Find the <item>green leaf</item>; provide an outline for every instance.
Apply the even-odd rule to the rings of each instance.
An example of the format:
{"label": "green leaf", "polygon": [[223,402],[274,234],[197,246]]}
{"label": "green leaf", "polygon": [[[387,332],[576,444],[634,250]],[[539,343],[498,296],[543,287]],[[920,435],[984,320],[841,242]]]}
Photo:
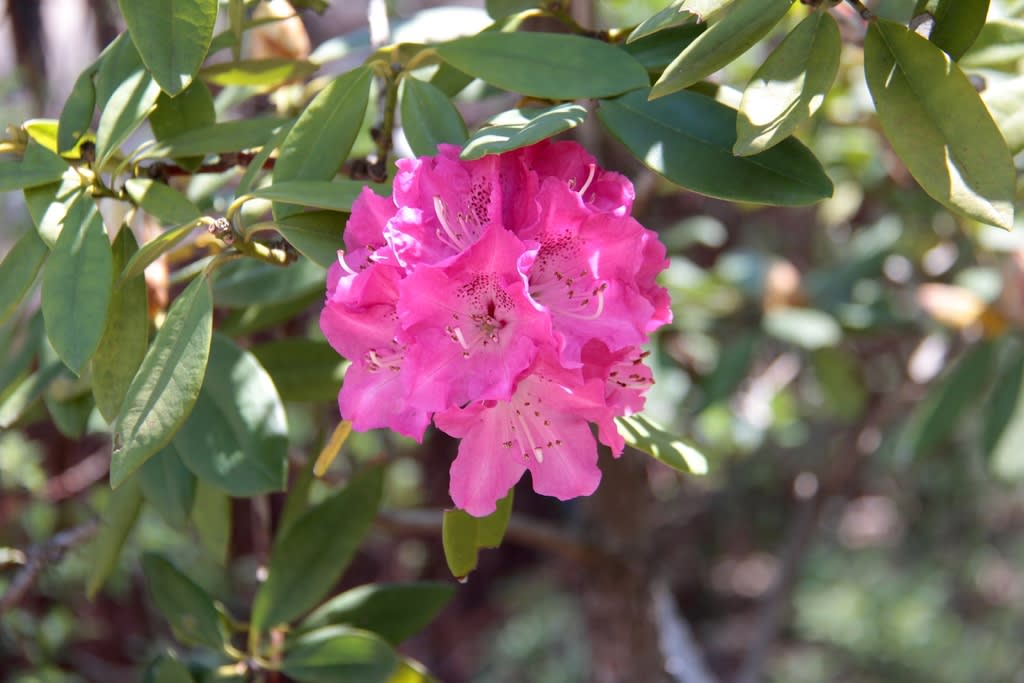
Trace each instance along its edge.
{"label": "green leaf", "polygon": [[231,512],[231,500],[228,495],[214,485],[197,479],[192,512],[192,519],[202,548],[221,566],[226,566],[230,546],[232,517]]}
{"label": "green leaf", "polygon": [[388,195],[391,191],[389,186],[350,180],[294,180],[275,183],[250,192],[250,196],[284,203],[340,212],[350,212],[353,203],[365,187],[369,187],[379,194]]}
{"label": "green leaf", "polygon": [[170,250],[184,239],[199,225],[201,221],[194,221],[167,230],[148,242],[137,252],[131,258],[125,266],[121,275],[122,280],[132,278],[142,274],[147,266],[156,260],[164,253]]}
{"label": "green leaf", "polygon": [[960,59],[974,43],[985,24],[991,0],[940,0],[934,13],[935,23],[928,38],[948,54],[954,60]]}
{"label": "green leaf", "polygon": [[214,295],[219,306],[241,307],[253,304],[269,305],[300,298],[313,291],[324,290],[324,276],[322,268],[304,259],[286,268],[252,260],[228,262],[217,270],[213,283]]}
{"label": "green leaf", "polygon": [[187,643],[203,644],[214,649],[220,649],[225,642],[220,626],[220,619],[212,600],[206,592],[164,558],[154,553],[146,553],[142,559],[142,566],[151,596],[158,609],[168,621],[176,637]]}
{"label": "green leaf", "polygon": [[277,223],[278,231],[286,238],[288,242],[313,262],[326,269],[337,261],[337,251],[343,247],[342,233],[349,214],[330,211],[306,211],[282,217]]}
{"label": "green leaf", "polygon": [[946,54],[927,40],[895,23],[880,20],[870,24],[865,40],[865,74],[885,134],[911,173],[929,195],[953,211],[1008,230],[1012,228],[1016,176],[1011,155],[1001,134],[971,83]]}
{"label": "green leaf", "polygon": [[137,129],[153,109],[160,91],[159,86],[145,70],[139,69],[118,86],[102,110],[97,128],[96,141],[96,166],[101,167],[118,149],[131,133]]}
{"label": "green leaf", "polygon": [[139,468],[138,475],[143,494],[147,502],[153,506],[169,525],[176,528],[183,528],[187,523],[196,498],[196,476],[183,464],[173,442],[149,459]]}
{"label": "green leaf", "polygon": [[128,389],[121,412],[113,425],[114,443],[111,466],[111,484],[116,487],[144,462],[167,444],[184,423],[199,396],[209,355],[212,331],[212,296],[206,277],[199,277],[190,284],[175,301]]}
{"label": "green leaf", "polygon": [[96,102],[100,109],[104,109],[115,90],[133,75],[144,71],[145,67],[127,32],[121,34],[105,48],[94,64],[97,71],[94,79],[96,91]]}
{"label": "green leaf", "polygon": [[647,100],[646,91],[637,91],[613,100],[603,101],[598,112],[599,119],[637,158],[672,182],[699,193],[730,200],[783,205],[809,204],[832,195],[832,184],[819,163],[810,151],[795,139],[788,139],[763,153],[747,157],[735,157],[732,152],[736,139],[736,112],[708,97],[691,91],[683,91],[652,101]]}
{"label": "green leaf", "polygon": [[459,509],[446,510],[443,515],[442,530],[442,542],[447,564],[453,576],[462,581],[477,567],[479,550],[483,548],[496,548],[500,545],[508,526],[514,497],[514,490],[510,490],[508,494],[497,502],[496,510],[488,516],[480,518],[474,517]]}
{"label": "green leaf", "polygon": [[[27,188],[23,192],[27,208],[38,233],[48,247],[52,249],[63,226],[63,221],[68,209],[83,192],[82,178],[76,172],[68,170],[59,181],[35,187]],[[26,150],[26,158],[32,149],[43,149],[32,142]],[[42,153],[49,154],[48,150],[42,150]]]}
{"label": "green leaf", "polygon": [[86,582],[86,593],[90,600],[94,597],[117,565],[117,561],[125,541],[134,525],[142,503],[142,498],[137,478],[130,478],[119,488],[109,492],[107,502],[100,519],[100,527],[97,535],[87,550],[89,572]]}
{"label": "green leaf", "polygon": [[703,395],[697,413],[708,406],[731,396],[745,380],[756,350],[757,344],[760,339],[758,334],[743,334],[730,341],[726,341],[719,354],[715,368],[703,383]]}
{"label": "green leaf", "polygon": [[48,337],[61,360],[78,375],[95,351],[102,335],[108,311],[112,286],[113,266],[110,246],[102,218],[92,197],[82,195],[69,208],[63,222],[64,226],[50,255],[48,266],[44,273],[41,304]]}
{"label": "green leaf", "polygon": [[241,86],[268,89],[278,86],[288,81],[307,78],[318,69],[319,65],[308,61],[277,58],[244,60],[216,64],[203,68],[200,75],[203,79],[220,86]]}
{"label": "green leaf", "polygon": [[642,414],[615,418],[619,433],[628,445],[650,455],[660,462],[683,473],[702,475],[708,472],[708,464],[705,456],[694,447],[686,443],[677,436],[668,432],[659,424]]}
{"label": "green leaf", "polygon": [[34,283],[39,272],[49,253],[48,248],[34,229],[28,229],[17,241],[0,263],[0,324],[4,323],[17,308]]}
{"label": "green leaf", "polygon": [[[154,108],[149,117],[149,123],[157,140],[163,141],[193,130],[216,124],[216,114],[213,98],[207,85],[199,80],[194,80],[187,88],[173,98],[161,91]],[[178,158],[177,163],[187,169],[195,171],[202,162],[202,155]]]}
{"label": "green leaf", "polygon": [[91,126],[96,102],[96,89],[94,79],[97,69],[94,65],[82,72],[78,77],[61,112],[58,125],[57,144],[57,151],[63,154],[75,150]]}
{"label": "green leaf", "polygon": [[[91,360],[92,388],[98,410],[109,423],[116,417],[133,378],[145,355],[149,340],[148,299],[145,279],[137,276],[116,283],[112,292],[105,325],[101,339]],[[113,245],[113,273],[117,274],[138,250],[135,238],[128,225],[122,227]]]}
{"label": "green leaf", "polygon": [[1017,73],[1019,61],[1024,57],[1024,20],[1016,19],[1006,19],[987,22],[979,33],[974,43],[960,61],[965,67],[1001,69]]}
{"label": "green leaf", "polygon": [[498,20],[523,11],[536,8],[540,5],[541,0],[486,0],[485,7],[488,14],[492,19]]}
{"label": "green leaf", "polygon": [[344,571],[376,515],[381,495],[383,472],[380,468],[371,468],[356,477],[343,489],[310,508],[275,540],[268,569],[268,579],[258,588],[253,604],[251,627],[257,631],[291,620],[307,611],[323,598]]}
{"label": "green leaf", "polygon": [[236,197],[249,193],[258,179],[264,171],[263,167],[271,156],[288,134],[294,124],[294,120],[284,125],[280,126],[265,142],[253,157],[240,178],[236,190]]}
{"label": "green leaf", "polygon": [[1018,353],[1009,366],[997,374],[993,389],[986,406],[984,428],[982,433],[984,453],[988,456],[991,469],[997,476],[1010,481],[1019,480],[1024,474],[1024,453],[1021,449],[1024,442],[1024,401],[1021,400],[1024,389],[1024,354]]}
{"label": "green leaf", "polygon": [[519,33],[486,32],[438,45],[435,49],[439,56],[457,69],[497,87],[537,98],[563,100],[611,96],[648,85],[648,78],[644,67],[617,48],[597,40],[574,35],[546,33]]}
{"label": "green leaf", "polygon": [[813,115],[822,104],[838,72],[841,44],[838,26],[829,12],[815,11],[802,21],[772,53],[754,75],[744,92],[737,117],[737,140],[733,153],[742,156],[759,153],[779,143]]}
{"label": "green leaf", "polygon": [[0,193],[46,185],[60,181],[64,173],[68,168],[68,164],[57,155],[44,148],[34,141],[30,141],[24,157],[21,161],[7,160],[0,160]]}
{"label": "green leaf", "polygon": [[789,10],[793,0],[734,0],[725,11],[723,18],[712,25],[684,49],[666,69],[650,91],[650,98],[655,99],[689,87],[730,63],[745,52],[769,32]]}
{"label": "green leaf", "polygon": [[276,117],[265,116],[218,123],[186,131],[163,140],[144,155],[149,159],[163,156],[176,157],[185,157],[232,152],[262,146],[280,126],[286,125],[287,121]]}
{"label": "green leaf", "polygon": [[69,398],[58,398],[57,393],[60,383],[55,381],[44,396],[44,402],[51,419],[59,432],[67,438],[73,440],[81,439],[87,429],[90,416],[93,412],[95,406],[92,397],[89,393],[78,394]]}
{"label": "green leaf", "polygon": [[418,633],[428,625],[453,596],[455,591],[452,585],[439,582],[416,582],[412,583],[377,583],[360,586],[336,596],[319,607],[301,622],[299,628],[304,631],[331,625],[346,625],[374,632],[395,646]]}
{"label": "green leaf", "polygon": [[17,422],[33,404],[41,398],[48,387],[55,381],[65,368],[61,362],[54,362],[45,366],[21,380],[0,402],[0,428],[7,429]]}
{"label": "green leaf", "polygon": [[674,60],[681,50],[691,43],[707,29],[707,23],[699,23],[666,29],[620,46],[649,71],[658,75]]}
{"label": "green leaf", "polygon": [[682,6],[686,0],[674,0],[669,5],[640,23],[630,34],[627,39],[627,44],[669,28],[674,28],[689,23],[697,21],[699,17]]}
{"label": "green leaf", "polygon": [[569,103],[543,109],[531,108],[510,110],[497,115],[490,120],[467,141],[461,154],[462,159],[477,159],[489,154],[497,154],[527,146],[548,138],[575,127],[584,121],[587,115],[587,109],[580,105]]}
{"label": "green leaf", "polygon": [[399,665],[399,657],[388,644],[373,634],[345,627],[331,626],[307,633],[296,640],[286,652],[281,668],[287,676],[301,683],[387,683]]}
{"label": "green leaf", "polygon": [[961,416],[977,403],[982,392],[988,383],[996,366],[996,344],[992,341],[983,341],[968,349],[950,368],[924,401],[918,404],[905,423],[896,443],[896,460],[903,462],[925,455],[948,438],[956,427]]}
{"label": "green leaf", "polygon": [[217,486],[234,496],[251,496],[284,489],[287,475],[287,425],[283,405],[269,376],[252,355],[221,335],[214,334],[205,380],[193,411],[173,440],[173,446],[187,467],[200,478]]}
{"label": "green leaf", "polygon": [[283,339],[253,346],[250,351],[269,374],[283,401],[330,401],[336,399],[347,363],[328,343],[306,339]]}
{"label": "green leaf", "polygon": [[147,667],[142,679],[142,683],[195,683],[188,668],[176,658],[167,653],[161,655]]}
{"label": "green leaf", "polygon": [[217,0],[118,0],[133,42],[147,68],[165,92],[173,97],[189,85],[206,56],[212,41],[218,6]]}
{"label": "green leaf", "polygon": [[182,194],[165,184],[154,180],[141,178],[130,178],[124,182],[124,189],[133,202],[149,214],[164,224],[176,225],[194,222],[201,216],[199,208]]}
{"label": "green leaf", "polygon": [[309,103],[283,142],[274,169],[274,182],[293,180],[328,180],[334,177],[350,151],[363,120],[369,95],[372,73],[368,67],[361,67],[336,78]]}
{"label": "green leaf", "polygon": [[417,156],[429,156],[437,153],[437,145],[443,143],[461,145],[466,141],[467,135],[466,127],[461,115],[444,92],[429,83],[410,77],[403,79],[401,99],[401,114],[402,128],[409,145]]}

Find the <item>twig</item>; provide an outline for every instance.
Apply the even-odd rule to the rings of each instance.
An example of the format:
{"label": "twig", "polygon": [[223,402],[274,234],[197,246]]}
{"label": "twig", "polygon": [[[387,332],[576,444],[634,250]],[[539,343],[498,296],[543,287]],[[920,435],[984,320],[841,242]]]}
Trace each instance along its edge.
{"label": "twig", "polygon": [[57,502],[77,495],[104,477],[109,470],[110,455],[108,449],[102,449],[85,458],[47,481],[44,497],[49,502]]}
{"label": "twig", "polygon": [[[549,552],[580,564],[587,564],[604,562],[610,557],[608,552],[599,546],[588,543],[552,525],[513,514],[510,520],[505,540],[509,542]],[[376,521],[378,527],[392,533],[433,536],[440,536],[442,525],[442,512],[429,510],[385,510],[378,514]]]}
{"label": "twig", "polygon": [[0,615],[19,603],[47,566],[59,562],[65,552],[88,541],[97,533],[99,526],[97,519],[58,533],[45,542],[29,549],[26,553],[26,562],[14,577],[0,600]]}
{"label": "twig", "polygon": [[699,647],[688,624],[678,610],[671,590],[662,578],[651,583],[651,593],[654,621],[658,634],[659,646],[665,661],[665,670],[679,683],[717,683],[715,677],[708,671]]}

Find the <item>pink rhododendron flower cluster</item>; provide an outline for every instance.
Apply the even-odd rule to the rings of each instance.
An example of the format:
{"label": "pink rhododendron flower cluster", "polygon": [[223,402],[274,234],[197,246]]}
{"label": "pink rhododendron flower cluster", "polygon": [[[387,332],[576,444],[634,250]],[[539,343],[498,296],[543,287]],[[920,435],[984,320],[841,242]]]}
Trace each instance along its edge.
{"label": "pink rhododendron flower cluster", "polygon": [[626,177],[599,168],[592,157],[574,142],[547,142],[473,161],[460,160],[458,147],[441,145],[437,156],[399,161],[391,197],[381,197],[366,188],[354,205],[345,233],[345,249],[329,272],[321,327],[334,349],[352,361],[339,396],[340,413],[358,430],[386,427],[420,441],[429,422],[462,441],[451,469],[450,493],[456,505],[474,516],[487,515],[528,469],[536,492],[565,499],[592,493],[598,485],[597,446],[588,423],[596,423],[599,439],[619,455],[625,445],[613,418],[640,410],[652,379],[639,347],[653,330],[671,320],[668,293],[654,281],[667,262],[663,244],[629,215],[635,192]]}

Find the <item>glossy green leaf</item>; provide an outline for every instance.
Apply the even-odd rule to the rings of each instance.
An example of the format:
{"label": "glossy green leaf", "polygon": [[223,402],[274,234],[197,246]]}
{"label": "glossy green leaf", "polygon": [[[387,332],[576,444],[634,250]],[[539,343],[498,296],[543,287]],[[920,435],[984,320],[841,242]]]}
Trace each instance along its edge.
{"label": "glossy green leaf", "polygon": [[142,678],[142,683],[195,683],[188,668],[176,658],[166,653],[161,655],[146,668]]}
{"label": "glossy green leaf", "polygon": [[925,191],[946,207],[980,221],[1008,229],[1012,228],[1016,176],[1011,156],[1002,135],[969,80],[944,52],[924,38],[895,23],[880,20],[870,25],[865,40],[865,74],[884,131],[896,152]]}
{"label": "glossy green leaf", "polygon": [[146,267],[186,238],[194,229],[200,225],[200,221],[194,221],[167,230],[145,244],[139,251],[134,254],[125,266],[121,274],[122,280],[134,277],[142,274]]}
{"label": "glossy green leaf", "polygon": [[41,303],[48,337],[61,360],[76,374],[80,373],[95,351],[102,335],[108,311],[112,286],[113,267],[111,249],[102,218],[92,197],[82,195],[68,210],[62,230],[52,251],[43,278]]}
{"label": "glossy green leaf", "polygon": [[[117,415],[132,380],[145,355],[149,340],[148,300],[146,283],[142,277],[136,276],[115,283],[101,340],[91,360],[92,388],[98,409],[108,423],[113,421]],[[113,257],[113,273],[120,273],[124,266],[138,250],[134,235],[128,226],[123,225],[112,247]]]}
{"label": "glossy green leaf", "polygon": [[0,403],[0,428],[7,429],[16,423],[43,395],[46,390],[61,374],[64,369],[62,362],[57,361],[44,366],[35,372],[25,377],[10,390]]}
{"label": "glossy green leaf", "polygon": [[201,215],[199,209],[184,195],[165,184],[154,180],[141,178],[131,178],[124,182],[125,192],[139,207],[162,223],[173,225],[183,224],[196,221]]}
{"label": "glossy green leaf", "polygon": [[744,92],[737,116],[737,140],[733,153],[742,156],[759,153],[777,144],[790,135],[817,111],[832,85],[838,70],[841,47],[839,28],[830,13],[816,10],[802,21],[772,53],[754,75]]}
{"label": "glossy green leaf", "polygon": [[652,169],[678,185],[703,194],[730,200],[783,205],[809,204],[832,195],[832,184],[819,163],[810,151],[795,139],[788,139],[761,154],[737,158],[731,152],[736,140],[736,112],[708,97],[694,92],[683,91],[650,102],[643,90],[602,102],[598,115],[603,124],[639,159]]}
{"label": "glossy green leaf", "polygon": [[324,290],[324,276],[322,268],[307,260],[301,260],[285,268],[253,260],[229,262],[219,268],[213,281],[214,296],[219,306],[240,307],[255,304],[268,305],[300,298],[313,291]]}
{"label": "glossy green leaf", "polygon": [[535,108],[510,110],[499,114],[490,120],[467,141],[460,156],[464,159],[477,159],[489,154],[497,154],[527,146],[548,138],[575,127],[584,121],[587,115],[586,108],[578,104],[568,103],[544,109]]}
{"label": "glossy green leaf", "polygon": [[185,131],[166,139],[162,139],[160,143],[146,153],[147,157],[169,156],[174,157],[186,157],[239,151],[263,145],[286,121],[276,117],[265,116],[223,122]]}
{"label": "glossy green leaf", "polygon": [[620,46],[648,70],[659,75],[677,56],[681,50],[691,43],[707,29],[707,23],[692,24],[669,28]]}
{"label": "glossy green leaf", "polygon": [[201,644],[216,649],[221,648],[224,642],[219,616],[211,598],[205,591],[160,555],[146,552],[142,559],[142,566],[151,598],[161,613],[168,621],[176,637],[187,643]]}
{"label": "glossy green leaf", "polygon": [[[156,139],[163,141],[216,123],[216,114],[213,98],[208,87],[200,80],[194,80],[187,88],[173,98],[161,91],[154,108],[149,117],[149,122]],[[183,157],[176,159],[178,164],[189,170],[195,170],[201,164],[202,155],[190,157]]]}
{"label": "glossy green leaf", "polygon": [[97,128],[96,141],[96,164],[99,168],[117,151],[119,146],[141,125],[155,105],[161,89],[145,70],[140,69],[119,85],[103,108]]}
{"label": "glossy green leaf", "polygon": [[174,447],[186,466],[200,478],[216,485],[231,495],[241,497],[257,495],[284,489],[287,475],[287,423],[282,403],[269,376],[252,355],[222,335],[214,334],[205,381],[193,411],[173,440]]}
{"label": "glossy green leaf", "polygon": [[340,594],[323,604],[302,621],[298,628],[304,631],[330,625],[346,625],[374,632],[395,646],[424,629],[455,594],[452,584],[437,582],[417,582],[412,583],[377,583],[360,586]]}
{"label": "glossy green leaf", "polygon": [[410,77],[403,79],[401,99],[401,114],[402,128],[409,145],[417,156],[429,156],[437,153],[437,145],[443,143],[461,145],[466,141],[467,135],[466,127],[461,115],[444,92],[429,83]]}
{"label": "glossy green leaf", "polygon": [[615,418],[619,433],[624,438],[627,445],[650,455],[663,464],[684,473],[702,475],[708,472],[708,464],[705,456],[694,447],[688,444],[643,414]]}
{"label": "glossy green leaf", "polygon": [[934,13],[935,22],[928,39],[945,51],[954,60],[958,60],[974,43],[985,24],[991,0],[939,0]]}
{"label": "glossy green leaf", "polygon": [[173,97],[189,85],[207,55],[213,36],[218,7],[218,0],[118,0],[133,42],[148,69],[163,90]]}
{"label": "glossy green leaf", "polygon": [[1003,372],[998,373],[992,393],[986,404],[984,429],[982,434],[984,451],[988,457],[990,467],[997,476],[1008,481],[1019,481],[1024,475],[1024,354],[1018,354]]}
{"label": "glossy green leaf", "polygon": [[220,86],[241,86],[263,88],[271,88],[292,80],[305,79],[317,70],[319,66],[308,61],[277,58],[246,60],[220,63],[206,67],[199,73],[203,79]]}
{"label": "glossy green leaf", "polygon": [[278,202],[340,212],[349,212],[355,199],[360,195],[364,187],[369,187],[380,194],[388,195],[391,187],[350,180],[294,180],[275,183],[250,192],[251,197],[266,199]]}
{"label": "glossy green leaf", "polygon": [[50,252],[46,245],[35,230],[29,228],[13,245],[0,263],[0,324],[4,323],[17,308],[34,283],[39,271]]}
{"label": "glossy green leaf", "polygon": [[125,541],[136,521],[142,502],[141,492],[136,478],[130,478],[119,488],[109,492],[106,505],[100,517],[99,533],[85,551],[89,569],[86,584],[86,592],[90,600],[94,597],[115,568]]}
{"label": "glossy green leaf", "polygon": [[686,0],[673,0],[669,5],[646,19],[633,29],[627,39],[628,44],[669,28],[677,27],[698,20],[698,16],[682,7]]}
{"label": "glossy green leaf", "polygon": [[307,211],[282,217],[277,224],[278,231],[287,239],[289,243],[309,259],[323,268],[328,268],[337,261],[337,251],[343,247],[342,235],[348,214],[322,210],[320,211]]}
{"label": "glossy green leaf", "polygon": [[236,197],[249,193],[265,170],[263,167],[290,132],[294,120],[279,127],[261,146],[245,169],[238,183],[236,191]]}
{"label": "glossy green leaf", "polygon": [[387,683],[440,683],[440,681],[429,674],[425,667],[418,662],[409,658],[403,658],[398,668]]}
{"label": "glossy green leaf", "polygon": [[0,160],[0,193],[47,185],[60,181],[64,173],[68,168],[68,164],[57,155],[44,148],[34,141],[30,141],[24,157],[21,161],[9,160]]}
{"label": "glossy green leaf", "polygon": [[57,143],[57,151],[61,153],[71,152],[80,142],[91,126],[96,103],[96,89],[94,81],[96,67],[92,67],[82,72],[77,78],[61,112],[58,126]]}
{"label": "glossy green leaf", "polygon": [[140,467],[137,473],[145,500],[156,509],[168,524],[176,528],[183,528],[187,523],[195,501],[196,477],[183,463],[172,442],[149,459]]}
{"label": "glossy green leaf", "polygon": [[269,374],[283,401],[331,401],[336,399],[347,363],[328,343],[306,339],[283,339],[252,346],[251,352]]}
{"label": "glossy green leaf", "polygon": [[342,574],[375,518],[381,495],[383,472],[380,468],[371,468],[350,481],[346,487],[310,508],[275,540],[268,569],[268,578],[259,588],[254,600],[251,621],[253,629],[259,630],[293,620],[319,602]]}
{"label": "glossy green leaf", "polygon": [[[51,250],[54,246],[63,226],[63,221],[68,209],[83,192],[83,180],[77,173],[69,170],[56,182],[35,187],[27,188],[23,192],[26,206],[40,236]],[[29,150],[40,147],[33,142],[26,151],[27,158]],[[43,153],[49,154],[48,150],[42,150]]]}
{"label": "glossy green leaf", "polygon": [[311,289],[305,294],[297,298],[286,301],[267,304],[258,303],[229,312],[220,322],[219,328],[222,333],[235,337],[245,336],[280,326],[298,316],[306,314],[315,307],[322,305],[324,297],[323,290]]}
{"label": "glossy green leaf", "polygon": [[128,389],[120,414],[113,425],[114,443],[111,466],[111,484],[116,487],[149,458],[165,446],[185,422],[198,398],[205,374],[212,334],[212,296],[206,277],[199,277],[191,283],[173,303],[165,320]]}
{"label": "glossy green leaf", "polygon": [[55,389],[60,385],[60,381],[55,381],[43,397],[45,406],[54,425],[61,434],[67,438],[73,440],[81,439],[84,435],[88,426],[89,419],[94,409],[95,405],[91,395],[87,392],[66,398],[61,398],[56,395]]}
{"label": "glossy green leaf", "polygon": [[232,522],[231,509],[231,500],[228,495],[213,484],[197,479],[192,510],[192,519],[200,545],[221,567],[226,565],[230,547]]}
{"label": "glossy green leaf", "polygon": [[480,518],[474,517],[459,509],[446,510],[443,515],[442,530],[442,543],[447,564],[453,576],[462,581],[477,567],[479,550],[485,548],[496,548],[500,545],[508,526],[513,504],[514,490],[510,490],[508,494],[497,502],[495,511],[488,516]]}
{"label": "glossy green leaf", "polygon": [[543,99],[566,100],[610,96],[649,85],[648,77],[642,65],[607,43],[574,35],[546,33],[524,33],[486,32],[438,45],[435,49],[442,59],[461,71],[503,89]]}
{"label": "glossy green leaf", "polygon": [[992,341],[983,341],[970,348],[952,364],[923,402],[919,403],[905,423],[896,443],[895,458],[901,462],[907,462],[917,457],[925,456],[949,438],[961,417],[971,406],[976,405],[996,366],[996,344]]}
{"label": "glossy green leaf", "polygon": [[984,25],[970,49],[964,54],[960,61],[965,67],[1001,69],[1017,73],[1019,61],[1024,58],[1024,20],[1018,19],[991,20]]}
{"label": "glossy green leaf", "polygon": [[302,683],[387,683],[399,665],[399,658],[392,648],[385,642],[371,633],[340,626],[331,626],[309,632],[297,639],[287,650],[281,668],[288,677]]}
{"label": "glossy green leaf", "polygon": [[1011,154],[1015,155],[1024,150],[1024,76],[997,82],[990,81],[981,95],[984,102],[1003,135]]}
{"label": "glossy green leaf", "polygon": [[650,91],[650,98],[659,98],[691,86],[730,63],[761,39],[777,24],[790,8],[793,0],[734,0],[723,12],[724,16],[683,49],[676,59],[669,65]]}
{"label": "glossy green leaf", "polygon": [[94,80],[96,91],[96,103],[102,111],[117,88],[135,74],[145,72],[145,66],[128,33],[120,33],[103,51],[95,63],[96,75]]}
{"label": "glossy green leaf", "polygon": [[486,0],[485,7],[487,12],[490,17],[496,20],[527,10],[536,8],[541,4],[541,0]]}

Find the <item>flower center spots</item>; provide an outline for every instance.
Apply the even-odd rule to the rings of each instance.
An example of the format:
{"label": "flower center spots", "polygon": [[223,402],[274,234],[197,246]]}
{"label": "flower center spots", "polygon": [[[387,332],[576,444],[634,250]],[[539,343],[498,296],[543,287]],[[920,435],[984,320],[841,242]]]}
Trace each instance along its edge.
{"label": "flower center spots", "polygon": [[467,203],[465,212],[461,211],[453,215],[449,208],[438,195],[433,198],[435,213],[441,226],[435,233],[439,240],[456,251],[462,252],[478,240],[484,227],[490,224],[490,195],[488,186],[482,182],[478,182],[473,185]]}
{"label": "flower center spots", "polygon": [[508,431],[512,438],[502,443],[503,447],[527,459],[532,457],[542,464],[546,451],[562,446],[562,440],[556,437],[551,427],[552,422],[546,415],[543,400],[537,393],[531,392],[527,396],[530,400],[513,398],[507,411]]}
{"label": "flower center spots", "polygon": [[[566,316],[584,320],[595,320],[603,314],[608,283],[594,278],[586,268],[579,268],[579,244],[571,235],[565,234],[552,239],[546,239],[541,248],[529,282],[529,292],[532,297],[552,310]],[[559,267],[560,262],[565,269]],[[573,261],[577,264],[574,268]]]}
{"label": "flower center spots", "polygon": [[387,346],[375,347],[369,349],[362,355],[364,366],[369,372],[376,372],[384,370],[392,372],[399,372],[401,369],[401,363],[405,353],[405,347],[396,340],[394,338]]}
{"label": "flower center spots", "polygon": [[459,288],[456,295],[465,305],[462,313],[455,312],[451,313],[452,323],[445,327],[445,332],[452,341],[459,344],[463,350],[463,357],[469,357],[472,348],[496,345],[501,341],[499,333],[509,325],[508,312],[513,309],[513,302],[510,296],[500,288],[496,277],[492,274],[477,274],[470,282]]}

